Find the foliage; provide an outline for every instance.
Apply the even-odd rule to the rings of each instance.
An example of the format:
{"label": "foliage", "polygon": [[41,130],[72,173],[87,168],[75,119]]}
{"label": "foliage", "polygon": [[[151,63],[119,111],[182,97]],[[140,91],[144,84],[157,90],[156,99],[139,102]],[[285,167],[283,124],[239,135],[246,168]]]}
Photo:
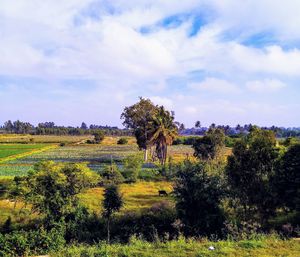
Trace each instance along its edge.
{"label": "foliage", "polygon": [[105,185],[113,184],[117,184],[116,185],[121,183],[124,182],[124,178],[120,171],[119,167],[118,167],[114,162],[109,165],[105,165],[102,172],[102,176],[104,181],[103,181]]}
{"label": "foliage", "polygon": [[167,155],[167,147],[171,145],[172,145],[174,139],[177,137],[178,133],[178,129],[174,120],[174,114],[169,112],[165,110],[163,106],[160,106],[153,117],[150,144],[155,146],[155,149],[156,155],[160,161],[160,164],[163,165],[166,163]]}
{"label": "foliage", "polygon": [[110,240],[110,222],[111,218],[114,213],[119,211],[123,205],[123,199],[119,192],[118,187],[115,185],[110,185],[105,189],[104,193],[103,208],[103,215],[107,220],[107,241],[109,244]]}
{"label": "foliage", "polygon": [[126,181],[132,183],[132,182],[136,182],[139,174],[140,174],[142,167],[143,161],[141,157],[142,156],[135,154],[137,155],[130,155],[126,157],[123,161],[123,169],[122,173]]}
{"label": "foliage", "polygon": [[196,140],[200,138],[199,136],[179,136],[181,137],[177,137],[173,142],[173,145],[177,145],[181,144],[186,145],[191,145],[195,144]]}
{"label": "foliage", "polygon": [[122,145],[128,144],[128,139],[123,137],[121,138],[117,141],[117,144]]}
{"label": "foliage", "polygon": [[104,132],[101,130],[95,130],[93,133],[95,143],[98,144],[102,142],[104,138]]}
{"label": "foliage", "polygon": [[51,225],[63,219],[77,207],[78,203],[77,195],[85,189],[92,186],[98,181],[98,176],[92,172],[83,164],[56,164],[53,162],[50,161],[46,162],[40,162],[35,165],[35,170],[24,177],[15,177],[13,186],[10,193],[11,197],[15,200],[19,199],[26,203],[30,203],[32,207],[32,211],[44,214],[45,218],[44,220],[46,225]]}
{"label": "foliage", "polygon": [[152,121],[153,115],[155,114],[157,107],[149,99],[145,99],[141,97],[139,102],[129,107],[125,107],[123,112],[121,115],[121,119],[124,119],[123,125],[130,129],[132,129],[137,140],[137,143],[140,149],[147,149],[149,141],[151,137],[150,130],[151,129],[150,125]]}
{"label": "foliage", "polygon": [[51,251],[56,251],[63,248],[65,245],[65,241],[64,236],[65,232],[63,226],[58,225],[54,228],[48,231],[47,231],[42,227],[36,230],[32,230],[27,232],[22,230],[13,232],[6,234],[0,234],[0,256],[20,256],[37,255],[46,254]]}
{"label": "foliage", "polygon": [[166,160],[167,154],[167,146],[172,144],[173,140],[177,136],[178,132],[178,128],[174,120],[174,113],[165,110],[163,106],[159,106],[155,105],[148,99],[140,98],[139,102],[129,107],[125,107],[123,113],[121,114],[121,118],[124,119],[123,125],[133,130],[138,143],[139,148],[145,150],[145,155],[144,160],[147,161],[147,151],[150,146],[155,146],[156,155],[159,159],[162,164],[164,164]]}
{"label": "foliage", "polygon": [[224,147],[225,143],[225,135],[222,129],[216,128],[210,128],[206,134],[205,136],[198,138],[194,144],[193,143],[194,152],[195,150],[194,155],[199,158],[204,160],[213,159],[219,156],[219,155]]}
{"label": "foliage", "polygon": [[[274,210],[274,199],[272,195],[270,183],[271,178],[274,172],[274,167],[276,159],[278,155],[275,145],[276,144],[274,132],[261,130],[254,128],[249,135],[247,141],[243,140],[236,143],[233,149],[233,155],[228,157],[228,164],[226,168],[226,174],[229,185],[231,194],[233,198],[237,199],[243,208],[242,218],[246,220],[253,219],[259,219],[259,221],[264,223]],[[259,213],[259,217],[255,217],[255,213]]]}
{"label": "foliage", "polygon": [[223,223],[223,216],[219,206],[223,192],[219,179],[215,176],[209,176],[206,171],[204,165],[200,163],[194,164],[187,162],[183,165],[179,166],[176,175],[177,178],[174,190],[177,202],[176,201],[176,206],[178,217],[184,225],[184,231],[187,235],[206,236],[219,233]]}
{"label": "foliage", "polygon": [[276,198],[280,201],[280,206],[289,208],[291,211],[295,210],[300,213],[300,144],[295,144],[297,145],[292,145],[282,157],[278,163],[274,179],[274,183],[273,185],[276,192]]}

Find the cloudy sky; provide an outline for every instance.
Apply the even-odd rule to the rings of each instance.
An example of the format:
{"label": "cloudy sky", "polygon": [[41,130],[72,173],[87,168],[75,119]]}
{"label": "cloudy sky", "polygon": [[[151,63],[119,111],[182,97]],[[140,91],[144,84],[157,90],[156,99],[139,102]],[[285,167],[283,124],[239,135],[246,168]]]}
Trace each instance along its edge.
{"label": "cloudy sky", "polygon": [[135,103],[139,96],[144,96],[175,111],[177,120],[191,127],[197,119],[205,126],[212,123],[232,125],[250,123],[261,125],[300,126],[300,1],[292,0],[129,0],[0,0],[0,124],[9,119],[29,121],[35,124],[42,121],[53,121],[58,124],[71,125],[80,125],[82,121],[99,124],[120,125],[120,114],[125,106]]}

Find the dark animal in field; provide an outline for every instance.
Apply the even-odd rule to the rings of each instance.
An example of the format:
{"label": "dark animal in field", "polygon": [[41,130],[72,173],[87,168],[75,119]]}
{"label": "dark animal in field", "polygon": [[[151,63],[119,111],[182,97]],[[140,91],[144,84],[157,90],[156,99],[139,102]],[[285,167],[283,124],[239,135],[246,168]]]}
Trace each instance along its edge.
{"label": "dark animal in field", "polygon": [[168,196],[168,193],[164,190],[160,190],[158,191],[159,195],[160,196]]}

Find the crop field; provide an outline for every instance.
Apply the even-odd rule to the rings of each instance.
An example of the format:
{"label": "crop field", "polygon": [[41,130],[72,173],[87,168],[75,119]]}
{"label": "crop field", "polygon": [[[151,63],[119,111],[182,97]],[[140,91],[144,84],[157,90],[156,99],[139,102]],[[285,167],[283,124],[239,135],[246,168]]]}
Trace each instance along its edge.
{"label": "crop field", "polygon": [[[98,171],[102,169],[103,165],[109,163],[113,160],[120,165],[120,161],[125,157],[132,154],[138,154],[143,155],[143,151],[139,151],[134,139],[129,137],[129,143],[125,145],[117,145],[118,137],[106,137],[102,143],[98,145],[92,144],[78,143],[78,136],[75,142],[61,146],[50,144],[0,144],[0,151],[3,157],[0,161],[0,179],[7,179],[11,180],[14,176],[21,176],[26,175],[36,162],[44,160],[52,160],[56,162],[85,162],[93,170]],[[158,181],[142,181],[132,184],[121,184],[120,189],[125,199],[125,204],[121,212],[136,211],[149,208],[154,204],[163,201],[167,201],[173,204],[173,199],[171,196],[163,197],[158,197],[158,190],[165,190],[170,193],[173,189],[171,183],[159,180],[159,175],[155,169],[144,168],[140,177],[150,180],[156,177]],[[3,223],[10,215],[12,220],[18,223],[25,223],[37,217],[29,213],[29,209],[21,203],[16,204],[5,198],[0,201],[0,223]],[[103,188],[97,186],[80,195],[81,203],[93,212],[100,213],[101,209],[101,202],[103,198]],[[192,147],[184,145],[169,146],[169,151],[173,161],[182,160],[193,154]]]}
{"label": "crop field", "polygon": [[[126,145],[117,145],[116,143],[112,143],[112,139],[108,139],[99,145],[80,144],[68,145],[61,147],[52,147],[44,151],[30,153],[21,158],[11,158],[1,162],[0,158],[0,175],[7,176],[26,175],[27,171],[31,169],[36,162],[44,160],[51,160],[57,162],[85,162],[93,170],[100,171],[104,164],[111,163],[111,160],[119,164],[124,157],[133,154],[143,154],[134,143]],[[187,158],[193,159],[193,150],[190,146],[184,145],[177,145],[169,147],[169,153],[172,158],[172,161],[177,162],[181,161]],[[24,147],[23,151],[31,151],[30,146],[32,145],[20,144],[11,144],[9,147],[15,146]],[[47,144],[33,145],[36,146],[47,147]],[[4,150],[6,145],[0,145]]]}
{"label": "crop field", "polygon": [[26,135],[12,134],[3,134],[5,135],[0,135],[0,143],[18,143],[25,144],[34,142],[35,143],[72,143],[81,142],[91,138],[93,137],[89,135],[77,136],[72,136],[64,135],[66,136],[46,135],[30,135],[24,134]]}
{"label": "crop field", "polygon": [[11,161],[31,155],[55,148],[57,147],[56,145],[36,144],[27,145],[19,144],[2,144],[4,145],[0,145],[0,163],[5,163]]}

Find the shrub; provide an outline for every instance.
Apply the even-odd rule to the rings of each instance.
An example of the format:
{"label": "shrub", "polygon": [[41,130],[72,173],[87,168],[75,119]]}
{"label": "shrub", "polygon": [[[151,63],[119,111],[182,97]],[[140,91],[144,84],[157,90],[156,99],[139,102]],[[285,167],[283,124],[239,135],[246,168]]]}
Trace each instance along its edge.
{"label": "shrub", "polygon": [[124,166],[123,167],[123,171],[122,173],[126,181],[127,182],[131,183],[136,181],[140,172],[141,172],[143,161],[142,157],[139,155],[129,155],[131,156],[127,156],[123,161]]}
{"label": "shrub", "polygon": [[128,144],[128,139],[123,137],[121,138],[117,141],[117,144],[122,145]]}

